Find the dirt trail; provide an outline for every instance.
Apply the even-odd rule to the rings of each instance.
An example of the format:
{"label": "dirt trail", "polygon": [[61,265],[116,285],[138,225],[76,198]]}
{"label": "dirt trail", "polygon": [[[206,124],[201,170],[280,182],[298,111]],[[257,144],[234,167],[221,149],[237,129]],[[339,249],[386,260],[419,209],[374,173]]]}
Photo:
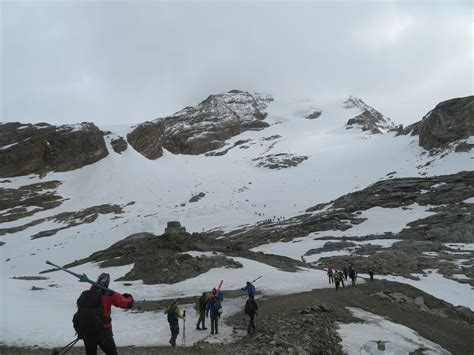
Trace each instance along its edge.
{"label": "dirt trail", "polygon": [[[119,349],[119,353],[134,355],[163,354],[185,354],[198,352],[205,354],[225,353],[230,354],[274,354],[279,353],[316,354],[320,353],[337,354],[342,353],[339,337],[336,330],[336,322],[352,322],[357,321],[344,307],[357,307],[382,316],[413,329],[422,336],[440,345],[454,354],[471,354],[474,347],[474,313],[466,309],[452,307],[448,304],[411,286],[387,281],[375,281],[353,287],[349,286],[337,292],[333,289],[319,289],[308,292],[260,299],[256,335],[239,337],[233,344],[218,344],[198,343],[194,346],[185,348],[153,347],[149,348],[129,347]],[[33,349],[0,347],[0,354],[51,354],[51,349]],[[242,312],[229,317],[227,323],[233,325],[236,331],[246,330],[246,317]],[[84,354],[83,348],[75,348],[67,354]]]}

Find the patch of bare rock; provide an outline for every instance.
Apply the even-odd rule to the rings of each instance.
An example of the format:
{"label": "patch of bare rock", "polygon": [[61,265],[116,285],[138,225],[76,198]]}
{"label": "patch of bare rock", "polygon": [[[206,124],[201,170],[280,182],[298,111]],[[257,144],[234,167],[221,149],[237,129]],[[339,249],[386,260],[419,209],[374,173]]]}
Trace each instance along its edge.
{"label": "patch of bare rock", "polygon": [[276,154],[271,154],[256,158],[251,160],[257,162],[256,167],[264,167],[270,169],[276,169],[278,170],[297,166],[304,161],[309,158],[306,156],[299,156],[287,153],[280,153]]}
{"label": "patch of bare rock", "polygon": [[63,202],[63,198],[56,194],[56,190],[61,183],[56,180],[49,181],[22,186],[16,189],[10,188],[4,188],[0,187],[0,223],[14,221],[26,217],[34,215],[35,213],[58,207]]}

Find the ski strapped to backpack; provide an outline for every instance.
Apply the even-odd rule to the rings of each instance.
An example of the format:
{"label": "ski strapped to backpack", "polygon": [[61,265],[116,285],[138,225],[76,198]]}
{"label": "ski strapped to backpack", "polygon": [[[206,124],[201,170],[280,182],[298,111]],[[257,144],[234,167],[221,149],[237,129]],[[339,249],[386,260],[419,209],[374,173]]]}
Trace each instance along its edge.
{"label": "ski strapped to backpack", "polygon": [[104,286],[88,278],[86,274],[85,273],[81,274],[76,273],[65,268],[57,265],[49,261],[46,261],[46,264],[53,266],[59,270],[62,270],[78,278],[80,282],[85,282],[89,283],[111,295],[117,292]]}
{"label": "ski strapped to backpack", "polygon": [[252,281],[251,282],[252,284],[264,276],[262,275],[258,277]]}

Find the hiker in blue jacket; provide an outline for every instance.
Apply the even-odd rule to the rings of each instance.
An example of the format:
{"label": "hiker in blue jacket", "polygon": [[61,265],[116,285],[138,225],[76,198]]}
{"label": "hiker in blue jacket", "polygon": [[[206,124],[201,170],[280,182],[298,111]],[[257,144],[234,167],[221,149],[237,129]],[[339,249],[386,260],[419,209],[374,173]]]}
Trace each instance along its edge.
{"label": "hiker in blue jacket", "polygon": [[255,295],[255,287],[251,282],[247,282],[245,287],[241,288],[241,290],[247,292],[248,296],[250,297],[254,297]]}
{"label": "hiker in blue jacket", "polygon": [[217,291],[217,289],[213,289],[212,294],[212,296],[206,308],[206,318],[207,316],[208,318],[210,314],[211,324],[211,334],[218,334],[218,320],[222,311],[221,300],[223,296],[221,292]]}

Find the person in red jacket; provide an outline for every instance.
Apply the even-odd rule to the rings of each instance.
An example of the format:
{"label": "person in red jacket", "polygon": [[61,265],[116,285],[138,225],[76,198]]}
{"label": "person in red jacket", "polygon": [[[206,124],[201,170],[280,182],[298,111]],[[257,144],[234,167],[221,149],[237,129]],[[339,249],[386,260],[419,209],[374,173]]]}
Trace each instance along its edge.
{"label": "person in red jacket", "polygon": [[[90,289],[83,292],[77,301],[78,310],[73,317],[73,324],[78,336],[83,339],[87,355],[97,355],[97,345],[108,355],[117,355],[117,349],[113,338],[111,318],[111,309],[112,305],[123,309],[130,309],[133,305],[134,301],[132,296],[128,294],[113,293],[104,291],[92,285]],[[102,273],[97,279],[97,283],[108,288],[110,281],[110,275],[106,273]]]}

